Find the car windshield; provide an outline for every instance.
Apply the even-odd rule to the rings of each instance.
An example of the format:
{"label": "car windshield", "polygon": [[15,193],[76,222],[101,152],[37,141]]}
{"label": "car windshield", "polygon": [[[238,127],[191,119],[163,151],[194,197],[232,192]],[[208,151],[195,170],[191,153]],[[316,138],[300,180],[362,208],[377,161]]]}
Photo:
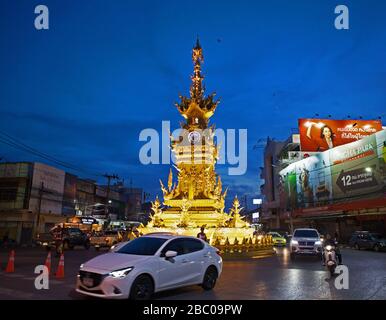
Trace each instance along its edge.
{"label": "car windshield", "polygon": [[379,234],[371,234],[371,236],[375,239],[382,239],[382,236]]}
{"label": "car windshield", "polygon": [[294,234],[294,237],[313,238],[318,238],[318,233],[314,230],[296,230]]}
{"label": "car windshield", "polygon": [[168,239],[153,237],[141,237],[133,240],[129,242],[118,250],[115,252],[119,253],[137,255],[143,255],[150,256],[155,254],[158,250],[167,240]]}
{"label": "car windshield", "polygon": [[270,233],[271,236],[275,238],[281,238],[282,236],[280,234],[276,233]]}

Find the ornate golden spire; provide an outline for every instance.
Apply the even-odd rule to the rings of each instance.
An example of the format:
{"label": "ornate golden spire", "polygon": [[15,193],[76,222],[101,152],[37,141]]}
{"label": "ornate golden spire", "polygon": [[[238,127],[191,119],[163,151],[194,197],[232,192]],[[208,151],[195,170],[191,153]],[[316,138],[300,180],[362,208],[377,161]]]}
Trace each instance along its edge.
{"label": "ornate golden spire", "polygon": [[181,101],[175,104],[181,114],[187,121],[187,123],[182,125],[189,128],[196,127],[203,129],[207,128],[209,119],[214,113],[219,101],[214,99],[215,93],[213,93],[208,96],[204,96],[204,88],[203,81],[204,77],[201,73],[201,65],[204,60],[203,55],[203,51],[198,39],[197,40],[196,44],[193,48],[192,53],[192,57],[194,68],[194,72],[191,77],[192,83],[190,87],[190,97],[186,97],[181,95],[179,97]]}
{"label": "ornate golden spire", "polygon": [[202,49],[199,42],[199,39],[197,38],[196,44],[192,51],[192,58],[194,66],[194,72],[192,76],[191,75],[192,83],[190,89],[190,95],[191,99],[197,101],[195,102],[201,101],[203,97],[204,89],[202,83],[204,78],[201,74],[201,63],[203,63],[204,62]]}

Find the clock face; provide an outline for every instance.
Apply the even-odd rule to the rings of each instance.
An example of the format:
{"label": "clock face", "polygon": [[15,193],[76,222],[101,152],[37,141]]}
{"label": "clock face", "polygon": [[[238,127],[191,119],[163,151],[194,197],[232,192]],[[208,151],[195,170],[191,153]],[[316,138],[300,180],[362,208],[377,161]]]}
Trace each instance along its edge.
{"label": "clock face", "polygon": [[196,131],[193,131],[188,134],[188,138],[189,142],[193,143],[194,144],[195,144],[200,141],[201,137],[201,134],[200,133]]}

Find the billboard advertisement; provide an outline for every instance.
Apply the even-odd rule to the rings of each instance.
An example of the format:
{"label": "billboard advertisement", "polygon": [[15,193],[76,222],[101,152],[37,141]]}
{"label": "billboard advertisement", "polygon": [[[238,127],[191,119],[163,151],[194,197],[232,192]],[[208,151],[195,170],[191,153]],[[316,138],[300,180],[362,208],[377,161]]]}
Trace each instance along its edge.
{"label": "billboard advertisement", "polygon": [[298,119],[300,139],[300,145],[301,151],[310,152],[321,152],[349,143],[357,141],[382,130],[382,124],[380,120],[343,120],[321,119]]}
{"label": "billboard advertisement", "polygon": [[282,186],[281,190],[285,193],[284,198],[288,208],[305,208],[321,206],[330,204],[350,201],[356,199],[362,199],[377,197],[382,197],[386,189],[386,168],[385,164],[386,160],[385,156],[386,150],[386,130],[384,130],[372,135],[364,137],[360,140],[322,152],[314,154],[307,158],[291,164],[280,172],[280,179]]}

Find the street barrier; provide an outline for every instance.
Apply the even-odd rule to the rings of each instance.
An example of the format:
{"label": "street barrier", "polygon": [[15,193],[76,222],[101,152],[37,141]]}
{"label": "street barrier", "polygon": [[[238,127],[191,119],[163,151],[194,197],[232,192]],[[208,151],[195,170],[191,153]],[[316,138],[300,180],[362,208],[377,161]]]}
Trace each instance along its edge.
{"label": "street barrier", "polygon": [[58,266],[56,273],[56,278],[59,279],[63,279],[64,277],[64,254],[62,253],[60,257],[60,258]]}
{"label": "street barrier", "polygon": [[13,250],[11,250],[8,261],[7,266],[5,272],[10,273],[11,273],[15,272],[15,264],[14,266],[15,260],[15,251]]}

